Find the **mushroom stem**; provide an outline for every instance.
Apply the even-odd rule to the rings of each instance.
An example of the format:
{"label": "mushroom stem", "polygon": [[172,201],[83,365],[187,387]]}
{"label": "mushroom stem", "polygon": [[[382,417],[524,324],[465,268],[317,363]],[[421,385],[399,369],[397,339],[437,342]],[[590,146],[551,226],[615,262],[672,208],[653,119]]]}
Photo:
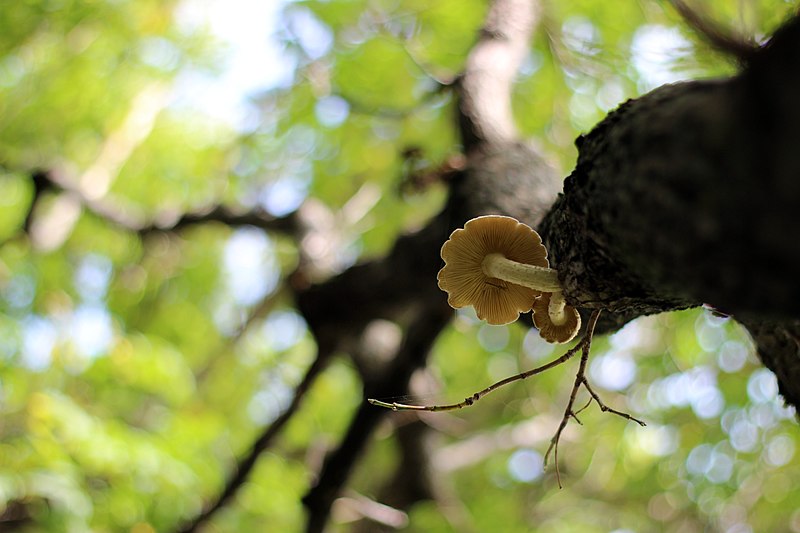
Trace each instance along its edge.
{"label": "mushroom stem", "polygon": [[551,294],[550,301],[548,307],[548,314],[553,324],[559,326],[564,324],[567,320],[567,313],[565,312],[566,302],[562,293],[560,291]]}
{"label": "mushroom stem", "polygon": [[482,263],[482,270],[486,275],[512,283],[543,292],[560,293],[562,289],[557,274],[557,270],[513,261],[498,253],[487,254]]}

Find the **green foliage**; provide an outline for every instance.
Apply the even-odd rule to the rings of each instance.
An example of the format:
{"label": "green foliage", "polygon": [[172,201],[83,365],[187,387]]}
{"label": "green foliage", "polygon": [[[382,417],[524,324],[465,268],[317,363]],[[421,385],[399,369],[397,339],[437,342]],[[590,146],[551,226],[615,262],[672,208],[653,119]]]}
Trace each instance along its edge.
{"label": "green foliage", "polygon": [[33,189],[31,181],[21,174],[3,172],[0,176],[0,183],[3,191],[2,208],[0,212],[0,240],[7,240],[22,228],[33,198]]}
{"label": "green foliage", "polygon": [[[197,3],[119,0],[112,2],[4,1],[0,11],[0,513],[22,504],[31,518],[23,531],[165,531],[194,514],[220,490],[232,466],[267,424],[281,414],[317,349],[283,288],[298,261],[297,244],[280,236],[210,224],[174,232],[136,232],[116,219],[169,225],[181,214],[221,204],[245,210],[286,190],[324,206],[342,232],[337,266],[386,252],[401,232],[419,227],[441,207],[446,188],[439,183],[418,191],[404,186],[412,173],[432,172],[459,149],[449,82],[461,71],[487,10],[478,0],[307,1],[284,5],[279,33],[286,54],[297,60],[292,79],[259,95],[252,125],[243,127],[183,101],[179,89],[188,77],[218,75],[224,70],[225,44],[184,19]],[[441,498],[412,507],[407,531],[800,531],[797,453],[800,436],[792,414],[782,407],[773,377],[758,364],[748,335],[730,321],[698,310],[641,319],[594,345],[589,377],[607,404],[648,421],[645,429],[590,406],[564,433],[559,458],[565,489],[557,490],[552,465],[542,471],[543,454],[563,412],[576,362],[497,391],[466,411],[435,415],[430,424],[440,429],[433,454]],[[513,91],[519,130],[540,142],[567,173],[574,163],[573,139],[622,101],[649,89],[653,82],[637,63],[632,47],[651,29],[664,30],[686,49],[660,66],[678,76],[716,76],[733,72],[733,66],[705,47],[663,2],[545,2],[543,24]],[[336,445],[362,398],[357,370],[341,355],[315,384],[298,413],[231,504],[214,519],[219,531],[297,531],[304,521],[301,500],[324,447]],[[495,381],[561,355],[521,326],[492,327],[462,312],[437,342],[428,373],[436,385],[430,394],[409,399],[427,404],[455,401]],[[703,4],[723,24],[766,36],[792,8],[786,1],[762,0],[757,3],[708,2]],[[377,498],[400,458],[392,432],[383,429],[354,475],[353,490]],[[35,170],[47,171],[108,211],[76,207],[75,192],[43,191],[30,218]],[[330,45],[313,52],[297,20],[330,37]]]}

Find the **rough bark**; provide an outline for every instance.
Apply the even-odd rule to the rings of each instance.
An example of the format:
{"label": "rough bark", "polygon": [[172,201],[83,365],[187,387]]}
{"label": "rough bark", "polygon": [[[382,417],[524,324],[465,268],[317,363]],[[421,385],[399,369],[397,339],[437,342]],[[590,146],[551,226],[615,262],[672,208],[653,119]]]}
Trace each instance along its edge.
{"label": "rough bark", "polygon": [[765,365],[776,375],[779,387],[779,391],[787,403],[798,408],[800,404],[800,393],[798,393],[798,384],[800,384],[800,320],[780,321],[773,321],[746,317],[739,320],[747,328],[756,344],[761,358]]}
{"label": "rough bark", "polygon": [[770,138],[782,136],[798,137],[785,122],[786,132],[765,131],[739,78],[725,81],[697,82],[666,86],[619,108],[581,141],[577,167],[565,182],[564,191],[542,227],[552,257],[563,267],[562,274],[567,294],[582,305],[620,311],[636,308],[648,312],[708,303],[731,314],[747,312],[787,317],[800,315],[800,303],[791,291],[800,263],[800,250],[787,241],[787,230],[800,228],[798,212],[790,199],[797,199],[800,192],[796,171],[776,166],[767,142],[753,142],[753,134]]}
{"label": "rough bark", "polygon": [[785,399],[797,407],[800,396],[800,365],[796,344],[775,333],[800,315],[800,247],[796,236],[800,228],[800,109],[795,98],[800,92],[800,22],[797,18],[782,28],[740,75],[724,80],[689,82],[661,87],[638,99],[627,101],[578,142],[578,165],[565,182],[564,191],[539,227],[570,301],[583,307],[608,309],[628,317],[683,308],[706,303],[751,325],[764,364],[776,373]]}

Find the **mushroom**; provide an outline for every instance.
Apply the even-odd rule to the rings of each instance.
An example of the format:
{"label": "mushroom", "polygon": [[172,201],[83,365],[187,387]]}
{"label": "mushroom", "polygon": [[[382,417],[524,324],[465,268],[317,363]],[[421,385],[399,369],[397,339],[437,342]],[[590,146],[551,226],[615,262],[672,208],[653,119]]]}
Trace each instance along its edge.
{"label": "mushroom", "polygon": [[536,297],[544,292],[560,293],[561,289],[556,271],[549,268],[547,253],[539,235],[531,228],[510,217],[491,215],[474,218],[467,222],[463,229],[455,230],[440,251],[445,264],[438,274],[439,287],[448,293],[448,303],[455,308],[473,305],[479,318],[495,325],[505,324],[515,321],[520,313],[530,310]]}
{"label": "mushroom", "polygon": [[581,323],[580,315],[575,308],[566,304],[563,295],[560,291],[552,293],[542,293],[533,304],[533,322],[538,329],[542,338],[548,342],[555,343],[566,343],[573,339],[579,331]]}

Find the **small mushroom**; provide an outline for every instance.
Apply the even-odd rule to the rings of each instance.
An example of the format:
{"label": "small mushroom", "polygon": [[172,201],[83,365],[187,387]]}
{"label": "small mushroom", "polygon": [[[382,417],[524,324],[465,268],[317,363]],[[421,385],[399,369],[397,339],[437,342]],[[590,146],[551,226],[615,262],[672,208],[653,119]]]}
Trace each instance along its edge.
{"label": "small mushroom", "polygon": [[574,307],[567,305],[561,292],[543,293],[533,304],[533,320],[535,325],[539,330],[541,337],[549,343],[566,343],[573,339],[579,331],[581,323],[580,315]]}
{"label": "small mushroom", "polygon": [[543,292],[561,292],[556,271],[548,268],[547,253],[538,234],[528,226],[510,217],[490,215],[475,218],[467,222],[464,228],[455,230],[440,251],[445,264],[438,274],[439,287],[448,293],[448,303],[455,308],[473,305],[479,318],[495,325],[510,323],[519,318],[519,313],[530,310],[536,297]]}

